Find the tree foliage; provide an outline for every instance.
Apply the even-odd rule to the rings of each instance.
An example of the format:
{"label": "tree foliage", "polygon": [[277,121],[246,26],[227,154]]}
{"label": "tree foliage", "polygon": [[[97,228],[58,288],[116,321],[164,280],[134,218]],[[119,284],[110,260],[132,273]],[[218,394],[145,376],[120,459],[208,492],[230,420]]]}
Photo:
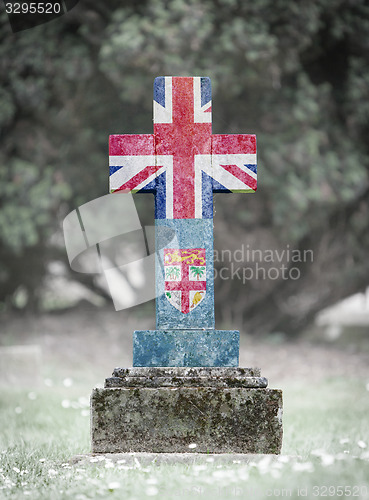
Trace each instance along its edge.
{"label": "tree foliage", "polygon": [[[256,196],[216,196],[216,247],[236,249],[242,245],[252,248],[290,248],[314,250],[314,263],[286,263],[301,270],[301,280],[248,280],[245,285],[238,279],[217,282],[216,293],[218,320],[241,323],[248,331],[267,330],[295,331],[306,324],[320,308],[366,286],[369,280],[368,250],[369,136],[369,8],[364,0],[311,0],[304,2],[261,0],[250,2],[239,0],[193,0],[107,1],[102,5],[86,0],[62,18],[27,31],[12,35],[4,15],[1,19],[1,58],[0,125],[1,129],[0,300],[7,300],[22,283],[35,298],[49,260],[64,258],[52,238],[63,216],[71,209],[107,192],[107,142],[109,133],[151,133],[152,79],[159,75],[202,75],[211,77],[213,86],[213,129],[215,133],[256,133],[258,138],[259,189]],[[31,254],[34,272],[29,273]],[[151,203],[140,197],[138,204]]]}

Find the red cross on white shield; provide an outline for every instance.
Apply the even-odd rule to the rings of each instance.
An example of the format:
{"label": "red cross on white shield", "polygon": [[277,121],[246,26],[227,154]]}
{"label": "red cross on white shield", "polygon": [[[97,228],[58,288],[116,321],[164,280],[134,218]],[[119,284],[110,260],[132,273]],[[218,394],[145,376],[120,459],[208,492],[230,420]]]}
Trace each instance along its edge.
{"label": "red cross on white shield", "polygon": [[168,301],[177,309],[184,313],[188,313],[194,309],[204,298],[206,293],[206,262],[205,249],[199,248],[194,249],[164,249],[165,294]]}

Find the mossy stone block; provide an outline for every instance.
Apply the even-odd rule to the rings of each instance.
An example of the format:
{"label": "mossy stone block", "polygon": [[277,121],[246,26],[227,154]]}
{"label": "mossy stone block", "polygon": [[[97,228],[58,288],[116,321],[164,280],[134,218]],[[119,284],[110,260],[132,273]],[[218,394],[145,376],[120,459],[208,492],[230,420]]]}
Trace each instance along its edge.
{"label": "mossy stone block", "polygon": [[149,388],[95,388],[91,397],[91,410],[92,452],[97,453],[140,452],[183,453],[191,451],[190,444],[196,444],[195,452],[202,453],[261,453],[276,454],[280,453],[282,442],[282,391],[271,389],[200,387],[171,387]]}

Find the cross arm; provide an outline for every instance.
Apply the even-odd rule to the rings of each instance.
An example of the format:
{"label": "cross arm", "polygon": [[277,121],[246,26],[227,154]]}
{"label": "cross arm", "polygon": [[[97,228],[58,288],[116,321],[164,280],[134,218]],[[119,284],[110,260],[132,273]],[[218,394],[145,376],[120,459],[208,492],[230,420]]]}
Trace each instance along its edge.
{"label": "cross arm", "polygon": [[257,172],[256,149],[256,136],[251,134],[215,135],[212,136],[212,149],[211,176],[213,179],[213,192],[240,192],[245,193],[249,192],[254,193],[257,188]]}
{"label": "cross arm", "polygon": [[119,191],[126,192],[155,192],[155,182],[157,169],[155,154],[155,142],[153,134],[139,134],[135,135],[129,134],[124,135],[110,135],[109,144],[110,192],[115,192]]}

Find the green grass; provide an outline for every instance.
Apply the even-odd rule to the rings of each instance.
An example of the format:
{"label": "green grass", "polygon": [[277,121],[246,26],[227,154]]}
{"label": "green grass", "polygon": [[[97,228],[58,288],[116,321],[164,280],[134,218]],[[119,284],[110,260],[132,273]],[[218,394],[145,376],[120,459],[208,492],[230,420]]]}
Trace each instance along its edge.
{"label": "green grass", "polygon": [[136,461],[133,465],[117,464],[107,461],[71,465],[70,460],[74,455],[89,453],[88,387],[63,387],[45,388],[34,392],[10,390],[0,392],[0,498],[24,499],[28,497],[32,499],[137,499],[154,497],[162,499],[187,498],[215,499],[250,498],[254,499],[283,497],[294,498],[369,498],[369,424],[369,394],[363,380],[348,380],[343,377],[326,380],[319,384],[310,385],[306,382],[295,382],[284,386],[284,445],[280,459],[259,458],[248,464],[234,463],[223,465],[205,458],[200,465],[143,465]]}

